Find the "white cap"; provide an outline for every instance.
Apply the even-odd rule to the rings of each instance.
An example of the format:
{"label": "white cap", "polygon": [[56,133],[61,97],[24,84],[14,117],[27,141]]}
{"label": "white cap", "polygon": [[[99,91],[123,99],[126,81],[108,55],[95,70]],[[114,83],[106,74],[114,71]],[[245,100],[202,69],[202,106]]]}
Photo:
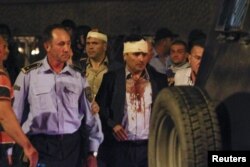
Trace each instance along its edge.
{"label": "white cap", "polygon": [[143,40],[132,42],[125,42],[124,44],[124,48],[123,53],[128,53],[139,52],[148,53],[148,45],[146,41],[142,39]]}
{"label": "white cap", "polygon": [[87,38],[92,37],[92,38],[96,38],[104,41],[107,42],[107,35],[104,34],[99,32],[89,31],[87,35]]}

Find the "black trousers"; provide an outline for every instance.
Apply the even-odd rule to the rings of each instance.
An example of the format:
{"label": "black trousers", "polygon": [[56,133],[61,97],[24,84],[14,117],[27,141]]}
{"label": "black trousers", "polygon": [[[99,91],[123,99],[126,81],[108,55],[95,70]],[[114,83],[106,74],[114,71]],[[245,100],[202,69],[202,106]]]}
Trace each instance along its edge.
{"label": "black trousers", "polygon": [[118,142],[114,144],[114,142],[111,146],[111,143],[102,145],[99,149],[98,160],[98,167],[148,167],[148,155],[147,157],[148,151],[148,141],[146,140],[142,140],[140,141],[132,141]]}
{"label": "black trousers", "polygon": [[79,132],[79,131],[76,132],[72,134],[60,135],[48,135],[42,134],[34,135],[30,136],[30,139],[35,148],[38,150],[39,154],[39,164],[43,164],[47,167],[81,167],[82,165],[82,161],[81,154],[82,150],[81,146],[81,136]]}

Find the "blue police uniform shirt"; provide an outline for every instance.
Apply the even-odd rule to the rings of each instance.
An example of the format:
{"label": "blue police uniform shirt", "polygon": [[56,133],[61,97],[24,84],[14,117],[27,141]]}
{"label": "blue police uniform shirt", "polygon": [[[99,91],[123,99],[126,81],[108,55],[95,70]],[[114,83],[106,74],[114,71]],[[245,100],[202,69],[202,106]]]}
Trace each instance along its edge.
{"label": "blue police uniform shirt", "polygon": [[170,55],[167,56],[165,62],[163,63],[160,59],[160,58],[155,49],[153,49],[153,56],[150,61],[149,64],[158,72],[164,74],[166,74],[167,70],[172,63],[170,57]]}
{"label": "blue police uniform shirt", "polygon": [[86,90],[89,86],[86,78],[82,76],[83,75],[68,65],[66,65],[60,73],[56,74],[51,68],[46,57],[39,63],[43,63],[38,67],[26,73],[20,72],[15,83],[15,88],[14,92],[15,96],[13,108],[19,121],[22,119],[24,111],[25,104],[29,105],[29,111],[27,120],[23,124],[23,129],[25,133],[31,134],[46,134],[50,135],[67,134],[73,133],[79,129],[82,117],[86,117],[86,126],[89,131],[90,151],[97,151],[100,144],[103,140],[103,135],[99,115],[97,114],[93,115],[90,108],[91,104],[86,97]]}

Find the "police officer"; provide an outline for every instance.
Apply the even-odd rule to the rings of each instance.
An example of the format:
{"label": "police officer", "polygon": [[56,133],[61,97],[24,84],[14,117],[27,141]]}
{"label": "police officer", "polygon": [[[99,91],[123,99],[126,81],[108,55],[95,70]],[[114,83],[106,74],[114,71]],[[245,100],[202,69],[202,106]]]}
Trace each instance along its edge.
{"label": "police officer", "polygon": [[71,43],[70,36],[66,29],[60,25],[51,25],[46,28],[44,32],[44,45],[47,55],[44,59],[40,61],[22,69],[16,81],[14,90],[15,94],[15,98],[13,106],[18,119],[21,120],[23,116],[25,104],[29,105],[28,119],[23,123],[23,128],[30,136],[31,141],[39,152],[39,163],[44,164],[48,167],[77,167],[82,166],[81,161],[81,137],[79,129],[83,116],[86,120],[86,126],[89,131],[89,148],[84,148],[89,150],[88,167],[96,167],[96,153],[103,138],[99,116],[91,113],[91,102],[89,98],[86,94],[90,89],[85,77],[83,77],[80,70],[73,66],[66,63],[70,59],[71,49],[70,47]]}

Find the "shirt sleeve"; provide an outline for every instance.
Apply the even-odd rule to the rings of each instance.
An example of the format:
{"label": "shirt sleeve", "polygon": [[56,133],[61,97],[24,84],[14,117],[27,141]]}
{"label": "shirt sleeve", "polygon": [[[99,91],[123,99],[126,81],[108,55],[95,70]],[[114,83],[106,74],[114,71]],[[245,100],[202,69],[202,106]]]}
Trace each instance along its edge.
{"label": "shirt sleeve", "polygon": [[98,151],[99,146],[102,142],[104,137],[103,136],[102,128],[101,126],[101,122],[98,114],[92,114],[91,111],[91,104],[88,100],[86,96],[86,94],[84,90],[89,87],[89,86],[86,80],[83,81],[84,89],[81,98],[80,103],[81,101],[80,109],[83,113],[85,117],[86,121],[86,126],[89,133],[89,143],[90,143],[89,147],[89,151]]}
{"label": "shirt sleeve", "polygon": [[28,74],[24,74],[23,72],[20,72],[15,82],[14,87],[14,96],[15,94],[13,105],[13,109],[19,122],[21,122],[23,114],[25,102],[25,98],[26,100],[28,90],[27,85],[28,85],[27,80]]}
{"label": "shirt sleeve", "polygon": [[5,75],[0,75],[0,100],[11,100],[12,96],[12,90],[10,82],[7,76]]}

